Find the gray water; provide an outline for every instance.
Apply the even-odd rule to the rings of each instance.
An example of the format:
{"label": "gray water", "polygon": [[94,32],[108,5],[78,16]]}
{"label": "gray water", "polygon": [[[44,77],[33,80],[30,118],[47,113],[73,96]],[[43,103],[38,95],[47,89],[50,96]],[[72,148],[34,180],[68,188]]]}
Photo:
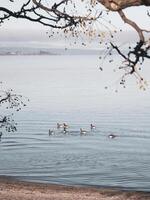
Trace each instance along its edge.
{"label": "gray water", "polygon": [[[1,57],[1,79],[4,83],[3,86],[14,88],[16,92],[24,95],[24,99],[29,98],[30,100],[27,107],[14,115],[15,119],[18,123],[18,131],[15,133],[5,133],[0,144],[0,175],[11,176],[23,180],[52,183],[70,185],[83,185],[127,188],[137,190],[150,191],[150,104],[150,90],[148,85],[146,91],[139,90],[134,77],[130,76],[127,81],[127,89],[122,89],[117,82],[121,74],[120,70],[114,73],[114,69],[110,64],[106,63],[102,72],[98,69],[100,62],[97,56],[91,56],[7,56]],[[56,122],[65,122],[69,124],[68,134],[63,134],[61,130],[56,129]],[[141,72],[146,80],[150,81],[149,75],[148,62],[144,65],[144,71]],[[80,136],[80,128],[84,128],[88,131],[86,136]],[[55,129],[55,135],[49,137],[48,132],[49,129]],[[109,139],[108,136],[111,132],[118,136],[114,139]],[[91,132],[90,127],[92,122],[97,128]],[[117,68],[118,59],[119,58],[115,57]],[[109,86],[108,90],[104,90],[105,86]],[[118,94],[114,91],[119,88]]]}

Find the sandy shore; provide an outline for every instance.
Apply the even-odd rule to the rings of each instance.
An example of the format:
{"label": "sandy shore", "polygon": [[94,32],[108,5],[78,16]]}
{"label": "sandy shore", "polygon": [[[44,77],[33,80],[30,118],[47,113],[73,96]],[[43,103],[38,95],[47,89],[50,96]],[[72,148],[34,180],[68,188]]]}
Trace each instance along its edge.
{"label": "sandy shore", "polygon": [[34,183],[19,181],[9,178],[0,177],[0,200],[150,200],[150,193],[138,192],[118,191],[119,190],[109,189],[101,189],[86,187],[73,187],[56,185],[46,184]]}

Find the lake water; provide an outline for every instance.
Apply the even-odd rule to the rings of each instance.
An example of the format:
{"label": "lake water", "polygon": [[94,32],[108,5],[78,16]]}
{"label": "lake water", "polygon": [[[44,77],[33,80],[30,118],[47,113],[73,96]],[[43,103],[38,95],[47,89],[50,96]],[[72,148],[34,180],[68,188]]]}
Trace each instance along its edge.
{"label": "lake water", "polygon": [[[126,84],[127,88],[123,89],[119,86],[118,81],[121,75],[121,71],[113,72],[114,68],[110,64],[106,63],[103,71],[99,71],[100,62],[97,56],[76,55],[72,56],[64,55],[66,56],[3,56],[0,63],[1,75],[0,79],[4,82],[4,86],[14,88],[17,93],[22,94],[30,99],[29,105],[21,111],[15,114],[15,119],[18,123],[18,132],[14,133],[5,133],[0,144],[0,175],[4,175],[13,176],[22,180],[71,185],[82,185],[116,187],[148,191],[150,191],[150,91],[149,87],[144,91],[139,90],[133,76],[129,76]],[[63,134],[61,130],[56,129],[56,122],[65,122],[69,124],[68,134]],[[144,71],[141,72],[146,80],[150,82],[149,73],[150,75],[149,63],[147,62],[144,67]],[[80,136],[80,128],[86,129],[89,132],[84,136]],[[55,129],[55,135],[49,137],[48,132],[49,129]],[[118,136],[114,139],[109,139],[108,136],[111,132]],[[96,126],[96,130],[90,131],[90,124],[92,123]],[[114,57],[115,62],[114,67],[117,67],[118,57]],[[108,90],[104,89],[105,86],[109,86]],[[116,88],[120,91],[115,92]]]}

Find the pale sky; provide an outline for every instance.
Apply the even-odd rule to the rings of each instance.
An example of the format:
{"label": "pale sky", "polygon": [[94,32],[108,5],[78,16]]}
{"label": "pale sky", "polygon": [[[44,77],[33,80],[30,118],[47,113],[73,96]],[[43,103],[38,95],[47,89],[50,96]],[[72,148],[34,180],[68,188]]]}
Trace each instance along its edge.
{"label": "pale sky", "polygon": [[[45,33],[48,29],[49,30],[47,27],[43,27],[42,25],[34,23],[32,23],[26,20],[24,20],[18,19],[20,20],[11,19],[10,21],[6,21],[0,28],[0,32],[1,32],[0,36],[0,40],[9,40],[12,38],[17,37],[21,39],[22,38],[30,38],[30,36],[32,40],[33,36],[36,40],[45,39],[47,37]],[[147,7],[142,6],[140,7],[129,8],[124,11],[130,19],[134,20],[144,29],[150,29],[150,18],[148,18],[146,14],[148,9]],[[112,13],[108,15],[108,20],[111,19],[114,26],[119,27],[117,28],[122,28],[126,31],[132,31],[132,27],[131,29],[128,25],[124,25],[124,24],[118,15],[118,13]],[[5,6],[10,8],[13,9],[16,7],[19,7],[20,3],[24,1],[25,2],[24,0],[15,0],[15,4],[13,3],[9,3],[9,1],[7,0],[5,0],[5,3],[0,3],[0,6]],[[99,7],[103,9],[105,8],[101,6],[100,6]],[[103,27],[100,27],[100,29],[103,29]]]}

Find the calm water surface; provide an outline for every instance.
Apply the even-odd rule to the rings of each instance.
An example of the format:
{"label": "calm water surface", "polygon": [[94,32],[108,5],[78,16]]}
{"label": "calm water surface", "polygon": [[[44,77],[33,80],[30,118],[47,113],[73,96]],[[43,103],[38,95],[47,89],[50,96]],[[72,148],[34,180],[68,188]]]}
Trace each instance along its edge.
{"label": "calm water surface", "polygon": [[[71,185],[83,185],[120,187],[132,189],[150,191],[150,91],[148,87],[146,91],[140,91],[133,77],[128,77],[127,89],[121,89],[117,81],[120,77],[120,72],[113,73],[114,68],[110,64],[106,64],[106,66],[102,72],[98,70],[100,63],[97,56],[9,56],[1,57],[1,80],[9,87],[15,88],[15,91],[22,94],[30,99],[28,105],[22,112],[15,114],[15,118],[18,123],[18,132],[4,135],[0,144],[0,175],[14,176],[22,180],[26,180]],[[56,122],[65,122],[70,125],[68,134],[63,134],[61,130],[56,129]],[[141,72],[146,79],[150,81],[148,75],[150,71],[145,64],[145,71]],[[79,127],[85,128],[88,132],[86,136],[80,136]],[[49,128],[55,130],[55,135],[49,137],[48,132]],[[111,133],[115,133],[118,137],[112,140],[107,137]],[[96,124],[96,130],[90,131],[90,123]],[[119,86],[119,93],[114,92]],[[109,86],[108,90],[103,89],[105,86]],[[116,64],[117,65],[118,60],[115,56]]]}

